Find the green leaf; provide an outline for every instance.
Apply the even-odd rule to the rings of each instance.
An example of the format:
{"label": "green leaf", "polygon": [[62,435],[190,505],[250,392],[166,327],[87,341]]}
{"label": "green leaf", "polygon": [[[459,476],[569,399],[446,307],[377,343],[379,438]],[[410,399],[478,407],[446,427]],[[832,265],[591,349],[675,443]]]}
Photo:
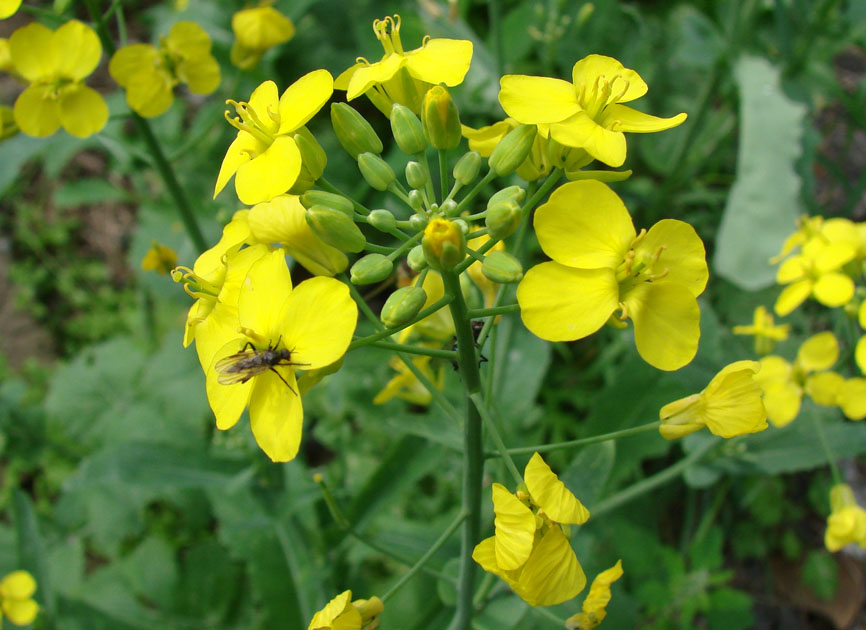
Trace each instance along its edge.
{"label": "green leaf", "polygon": [[831,601],[835,597],[838,587],[838,567],[833,555],[822,549],[814,549],[807,556],[802,567],[802,583],[814,592],[817,597],[826,601]]}
{"label": "green leaf", "polygon": [[754,627],[754,616],[752,612],[753,600],[747,593],[731,588],[724,587],[712,591],[709,596],[709,608],[705,614],[706,619],[709,630],[746,630]]}
{"label": "green leaf", "polygon": [[53,613],[56,605],[55,596],[50,579],[46,551],[36,514],[30,497],[16,487],[13,491],[13,503],[18,552],[18,568],[29,571],[37,583],[40,595],[40,599],[49,613]]}
{"label": "green leaf", "polygon": [[587,506],[590,510],[600,497],[609,477],[615,461],[616,444],[613,440],[587,446],[582,449],[569,467],[560,474],[560,478],[582,503]]}
{"label": "green leaf", "polygon": [[722,530],[717,525],[708,530],[706,534],[699,540],[694,540],[689,548],[689,553],[692,569],[704,569],[712,571],[721,568],[723,564],[723,550],[724,536]]}
{"label": "green leaf", "polygon": [[802,212],[799,196],[800,179],[795,170],[795,164],[801,153],[802,130],[806,107],[787,98],[782,89],[779,70],[765,59],[744,56],[737,63],[734,71],[740,94],[740,110],[741,126],[736,178],[719,228],[714,265],[719,274],[743,288],[753,290],[769,286],[774,282],[775,270],[767,261],[778,253],[785,238],[795,230],[795,221]]}
{"label": "green leaf", "polygon": [[54,192],[54,202],[60,208],[67,208],[95,204],[128,200],[128,195],[125,189],[104,179],[94,178],[82,178],[67,181]]}
{"label": "green leaf", "polygon": [[235,605],[242,582],[242,573],[239,566],[229,559],[227,550],[214,539],[210,538],[197,543],[184,554],[183,560],[181,586],[177,594],[178,609],[193,617],[199,618],[205,627],[219,627]]}

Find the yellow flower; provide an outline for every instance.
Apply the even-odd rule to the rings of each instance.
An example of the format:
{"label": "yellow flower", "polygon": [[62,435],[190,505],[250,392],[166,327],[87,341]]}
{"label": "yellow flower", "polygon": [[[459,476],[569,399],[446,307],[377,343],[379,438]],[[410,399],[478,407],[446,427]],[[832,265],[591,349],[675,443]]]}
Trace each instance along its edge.
{"label": "yellow flower", "polygon": [[464,233],[457,223],[443,218],[435,218],[430,220],[425,229],[422,244],[423,250],[428,264],[435,270],[450,269],[462,261],[465,257],[466,241]]}
{"label": "yellow flower", "polygon": [[618,60],[594,53],[577,62],[572,70],[572,83],[553,78],[518,75],[506,75],[501,78],[500,104],[509,116],[524,124],[538,124],[540,135],[547,136],[566,146],[585,149],[593,158],[614,167],[622,166],[626,156],[626,140],[623,132],[646,133],[660,131],[679,125],[686,119],[686,113],[681,113],[671,118],[657,118],[621,104],[635,100],[647,92],[648,86],[635,71],[624,67]]}
{"label": "yellow flower", "polygon": [[21,4],[22,0],[0,0],[0,19],[5,19],[12,16],[17,12]]}
{"label": "yellow flower", "polygon": [[[554,260],[529,269],[516,291],[523,322],[537,336],[550,341],[572,341],[592,334],[608,321],[623,326],[626,318],[633,319],[637,351],[646,362],[661,370],[675,370],[689,363],[696,354],[700,334],[697,298],[707,285],[708,273],[703,243],[690,225],[678,220],[661,220],[649,230],[636,234],[631,218],[619,197],[603,183],[589,180],[568,183],[556,190],[536,212],[534,225],[542,250]],[[622,309],[619,319],[612,317],[617,309]]]}
{"label": "yellow flower", "polygon": [[36,582],[29,572],[19,570],[6,575],[0,582],[0,608],[2,612],[0,616],[0,623],[4,615],[13,623],[20,626],[29,625],[34,621],[38,613],[39,605],[31,598],[36,589]]}
{"label": "yellow flower", "polygon": [[100,61],[102,49],[98,36],[90,27],[74,19],[54,31],[36,22],[16,30],[9,39],[9,49],[15,73],[30,84],[17,98],[14,107],[15,122],[23,133],[38,137],[49,137],[61,126],[73,136],[84,138],[101,130],[108,120],[108,107],[100,94],[83,84],[83,79],[92,73]]}
{"label": "yellow flower", "polygon": [[819,302],[830,307],[838,307],[847,303],[854,295],[854,281],[840,269],[854,259],[856,255],[856,248],[845,242],[824,243],[812,240],[813,246],[785,260],[777,270],[776,282],[786,286],[777,299],[774,309],[778,315],[783,316],[790,313],[811,296]]}
{"label": "yellow flower", "polygon": [[451,87],[461,84],[470,65],[473,49],[472,42],[464,40],[426,38],[419,49],[404,51],[400,37],[400,15],[373,21],[373,30],[386,52],[381,60],[372,64],[360,56],[356,63],[338,76],[335,82],[336,89],[347,91],[347,99],[351,100],[365,94],[387,117],[394,102],[408,107],[419,116],[423,96],[430,87],[441,83]]}
{"label": "yellow flower", "polygon": [[[373,403],[377,405],[383,404],[395,397],[401,398],[413,404],[426,406],[432,402],[432,394],[399,357],[393,357],[389,364],[397,373],[373,399]],[[412,359],[413,365],[419,370],[441,391],[444,387],[445,372],[441,365],[435,374],[430,366],[431,356],[420,356]],[[427,346],[433,344],[421,344]]]}
{"label": "yellow flower", "polygon": [[233,64],[244,70],[250,70],[257,66],[264,53],[273,47],[288,41],[295,35],[295,29],[291,20],[269,5],[245,9],[237,12],[232,16],[232,28],[236,39],[231,50],[231,60]]}
{"label": "yellow flower", "polygon": [[589,593],[584,600],[581,613],[576,614],[566,620],[566,628],[570,630],[593,630],[599,626],[606,616],[606,607],[611,598],[610,585],[622,576],[623,572],[620,560],[612,567],[598,574],[592,583]]}
{"label": "yellow flower", "polygon": [[307,630],[371,630],[378,628],[378,617],[384,610],[383,602],[379,598],[374,596],[368,600],[358,600],[352,601],[352,590],[346,590],[332,600],[321,610],[315,614]]}
{"label": "yellow flower", "polygon": [[589,512],[555,475],[539,454],[535,453],[525,468],[524,479],[526,490],[513,494],[500,484],[493,484],[493,494],[495,535],[482,541],[474,549],[473,558],[483,569],[500,577],[523,599],[532,606],[551,606],[572,599],[582,590],[586,583],[585,575],[561,525],[585,523],[589,517]]}
{"label": "yellow flower", "polygon": [[156,117],[167,111],[173,101],[173,87],[179,83],[186,83],[193,94],[207,95],[216,90],[221,80],[219,64],[211,54],[211,41],[209,36],[198,24],[188,21],[181,21],[172,26],[168,36],[161,39],[159,47],[140,43],[123,47],[114,54],[109,64],[109,72],[114,80],[125,89],[127,104],[142,117]]}
{"label": "yellow flower", "polygon": [[836,392],[836,403],[838,404],[845,416],[852,420],[861,420],[866,417],[866,379],[862,378],[851,378],[840,383]]}
{"label": "yellow flower", "polygon": [[[467,138],[470,150],[476,151],[483,157],[489,157],[502,138],[510,131],[521,124],[512,118],[507,118],[504,120],[478,129],[462,126],[463,136]],[[539,134],[536,134],[530,153],[516,171],[519,177],[529,182],[539,179],[548,175],[553,167],[547,155],[547,149],[548,139]]]}
{"label": "yellow flower", "polygon": [[706,427],[714,434],[725,438],[762,431],[767,428],[766,412],[762,399],[762,390],[754,375],[760,368],[760,363],[753,361],[738,361],[727,366],[718,373],[703,391],[665,405],[659,412],[661,421],[660,432],[665,439],[673,439],[682,437]]}
{"label": "yellow flower", "polygon": [[755,377],[764,391],[764,401],[769,421],[777,427],[782,427],[794,420],[799,412],[804,391],[808,393],[816,403],[829,406],[836,405],[837,392],[844,379],[834,372],[828,372],[838,359],[839,353],[838,342],[831,332],[822,332],[807,339],[799,349],[795,362],[791,364],[781,357],[773,355],[760,358],[761,367]]}
{"label": "yellow flower", "polygon": [[141,268],[145,271],[154,271],[161,274],[169,274],[177,263],[177,254],[174,250],[153,240],[151,247],[146,253],[141,262]]}
{"label": "yellow flower", "polygon": [[863,233],[859,226],[848,219],[840,218],[825,219],[820,216],[809,217],[804,215],[797,220],[798,229],[786,239],[779,254],[770,260],[771,263],[777,263],[799,248],[804,255],[815,256],[818,250],[829,244],[842,243],[849,245],[857,252],[857,256],[861,258],[866,254],[866,243],[863,238]]}
{"label": "yellow flower", "polygon": [[837,484],[831,489],[830,496],[831,513],[828,518],[825,536],[825,546],[829,551],[834,552],[839,550],[851,543],[857,543],[861,548],[866,548],[866,511],[856,503],[852,489],[846,484]]}
{"label": "yellow flower", "polygon": [[238,130],[238,135],[229,148],[222,164],[215,187],[214,198],[225,186],[231,177],[235,175],[235,188],[239,199],[248,206],[268,201],[288,191],[299,177],[302,164],[301,153],[293,137],[321,108],[329,99],[333,91],[333,78],[326,70],[315,70],[297,80],[279,98],[276,84],[272,81],[263,82],[252,94],[249,102],[226,101],[236,109],[238,116],[232,119],[226,111],[226,120]]}
{"label": "yellow flower", "polygon": [[790,325],[774,325],[773,317],[764,306],[759,306],[754,310],[753,325],[741,325],[733,327],[733,333],[737,335],[753,335],[755,339],[754,344],[756,354],[765,355],[772,351],[778,341],[786,340],[790,331]]}
{"label": "yellow flower", "polygon": [[[862,374],[866,374],[866,334],[860,336],[855,348],[855,361],[859,368]],[[866,330],[866,299],[861,304],[858,311],[858,322],[862,330]]]}
{"label": "yellow flower", "polygon": [[251,209],[247,217],[252,237],[257,242],[267,244],[280,243],[289,255],[314,275],[333,276],[344,271],[348,266],[348,259],[343,252],[323,242],[308,225],[305,218],[305,209],[296,195],[280,195],[268,202],[258,204]]}
{"label": "yellow flower", "polygon": [[301,436],[303,414],[294,369],[316,370],[336,362],[345,353],[356,326],[357,308],[346,286],[333,278],[317,277],[305,281],[293,288],[283,252],[278,250],[262,257],[252,264],[240,288],[237,306],[239,334],[216,352],[206,374],[207,395],[219,429],[226,430],[235,425],[243,411],[248,405],[251,428],[258,444],[273,461],[290,461],[297,454]]}

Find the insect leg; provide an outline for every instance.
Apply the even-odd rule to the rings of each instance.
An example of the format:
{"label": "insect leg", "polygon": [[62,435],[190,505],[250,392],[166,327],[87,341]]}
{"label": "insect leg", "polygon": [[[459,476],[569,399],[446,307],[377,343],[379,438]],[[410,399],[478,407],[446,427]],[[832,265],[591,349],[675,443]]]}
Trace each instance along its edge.
{"label": "insect leg", "polygon": [[297,395],[297,393],[285,379],[275,368],[276,367],[272,366],[268,368],[275,373],[292,392],[293,394]]}

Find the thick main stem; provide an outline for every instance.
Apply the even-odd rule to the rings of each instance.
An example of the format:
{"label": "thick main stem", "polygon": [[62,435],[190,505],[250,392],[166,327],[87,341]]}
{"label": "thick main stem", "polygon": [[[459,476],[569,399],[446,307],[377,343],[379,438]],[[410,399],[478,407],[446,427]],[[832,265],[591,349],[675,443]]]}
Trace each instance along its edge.
{"label": "thick main stem", "polygon": [[481,415],[470,397],[481,391],[481,381],[477,354],[467,306],[463,297],[457,274],[452,271],[443,271],[442,276],[446,291],[455,297],[449,306],[455,327],[459,369],[466,393],[466,413],[464,427],[464,460],[462,490],[462,508],[467,516],[462,526],[461,537],[461,562],[457,587],[457,608],[451,624],[451,630],[469,630],[471,626],[476,565],[471,556],[480,535],[481,487],[483,464]]}

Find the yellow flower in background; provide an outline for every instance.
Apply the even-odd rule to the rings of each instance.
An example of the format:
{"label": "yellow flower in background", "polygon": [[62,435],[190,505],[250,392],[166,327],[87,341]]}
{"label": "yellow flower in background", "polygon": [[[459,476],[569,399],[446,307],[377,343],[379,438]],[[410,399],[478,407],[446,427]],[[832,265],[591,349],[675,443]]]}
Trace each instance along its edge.
{"label": "yellow flower in background", "polygon": [[384,604],[379,598],[374,596],[368,600],[358,600],[352,601],[352,591],[348,589],[333,599],[321,610],[315,614],[307,630],[371,630],[378,628],[378,616],[384,611]]}
{"label": "yellow flower in background", "polygon": [[146,253],[141,262],[141,268],[145,271],[154,271],[161,274],[168,274],[177,266],[177,254],[174,250],[153,240],[151,247]]}
{"label": "yellow flower in background", "polygon": [[[568,183],[557,189],[535,214],[534,225],[541,247],[553,261],[540,264],[528,270],[516,291],[523,322],[536,336],[551,341],[570,341],[587,337],[608,322],[624,326],[623,320],[631,318],[638,352],[644,360],[658,369],[675,370],[689,363],[696,354],[700,332],[700,311],[696,299],[704,290],[708,277],[704,245],[690,224],[676,220],[663,220],[637,234],[627,210],[618,196],[604,183],[589,180]],[[617,309],[622,310],[619,318],[612,317]]]}
{"label": "yellow flower in background", "polygon": [[857,543],[861,548],[866,548],[866,511],[857,504],[851,487],[846,484],[837,484],[831,489],[830,496],[831,513],[828,518],[825,536],[825,547],[832,552],[836,552],[851,543]]}
{"label": "yellow flower in background", "polygon": [[665,439],[676,439],[699,430],[705,426],[715,435],[727,438],[762,431],[767,428],[767,415],[762,398],[762,388],[754,377],[761,365],[755,361],[738,361],[723,368],[711,381],[703,391],[665,405],[659,412],[661,422],[660,433]]}
{"label": "yellow flower in background", "polygon": [[231,50],[231,62],[236,66],[244,70],[251,70],[257,66],[265,52],[276,46],[289,41],[295,35],[295,29],[291,20],[274,8],[269,6],[261,6],[242,10],[235,13],[232,18],[232,27],[235,37]]}
{"label": "yellow flower in background", "polygon": [[404,52],[400,36],[401,19],[399,15],[374,21],[373,30],[386,52],[381,60],[372,64],[360,56],[356,63],[338,76],[334,88],[347,91],[347,99],[352,100],[364,94],[388,117],[393,103],[398,103],[408,107],[419,116],[424,93],[435,84],[442,84],[452,87],[462,83],[471,61],[473,46],[471,41],[439,38],[435,39],[425,38],[420,48]]}
{"label": "yellow flower in background", "polygon": [[[859,368],[862,374],[866,374],[866,334],[862,334],[855,347],[855,361]],[[858,310],[858,320],[861,330],[866,330],[866,299],[861,304]]]}
{"label": "yellow flower in background", "polygon": [[866,253],[866,241],[864,241],[862,228],[848,219],[840,218],[825,219],[821,216],[804,216],[797,220],[798,229],[786,239],[779,254],[769,261],[774,264],[780,261],[799,248],[802,254],[815,257],[818,250],[829,244],[842,243],[849,245],[857,252],[857,257],[862,258]]}
{"label": "yellow flower in background", "polygon": [[109,65],[109,72],[114,80],[125,89],[126,100],[132,110],[144,117],[156,117],[168,110],[174,100],[173,89],[178,83],[185,83],[193,94],[206,95],[215,91],[219,85],[221,77],[219,64],[211,53],[211,38],[196,22],[182,21],[174,24],[166,37],[162,38],[158,47],[141,43],[128,45],[120,49],[113,55]]}
{"label": "yellow flower in background", "polygon": [[18,570],[6,575],[0,582],[0,609],[2,613],[0,617],[0,624],[4,616],[16,625],[22,626],[31,624],[38,614],[39,606],[32,597],[36,590],[36,583],[31,574],[26,571]]}
{"label": "yellow flower in background", "polygon": [[842,306],[853,298],[855,286],[853,280],[841,270],[843,266],[854,259],[856,255],[856,248],[845,242],[827,243],[811,241],[816,244],[808,249],[804,247],[802,253],[790,257],[781,264],[777,272],[776,280],[778,284],[787,285],[778,297],[774,309],[777,315],[784,316],[790,313],[810,297],[831,308]]}
{"label": "yellow flower in background", "polygon": [[[377,405],[383,404],[396,397],[417,405],[428,406],[432,401],[432,394],[399,357],[392,357],[389,364],[397,373],[373,399],[373,403]],[[443,365],[435,373],[430,365],[432,357],[426,356],[420,356],[412,359],[413,365],[424,374],[433,385],[442,392],[444,388],[445,375]],[[436,347],[431,344],[420,344],[423,346]]]}
{"label": "yellow flower in background", "polygon": [[639,98],[647,92],[648,86],[635,71],[624,67],[619,61],[610,57],[592,54],[577,62],[573,67],[571,83],[560,79],[519,75],[506,75],[501,78],[499,100],[506,113],[521,123],[539,125],[539,133],[552,138],[563,145],[583,149],[594,158],[613,167],[622,166],[626,156],[626,140],[623,132],[647,133],[665,130],[681,124],[687,117],[684,112],[670,118],[660,118],[643,113],[622,104]]}
{"label": "yellow flower in background", "polygon": [[611,598],[611,584],[619,579],[623,574],[621,559],[612,567],[598,574],[593,581],[588,594],[584,600],[582,607],[582,612],[576,614],[566,620],[566,628],[570,630],[593,630],[600,625],[606,616],[606,607]]}
{"label": "yellow flower in background", "polygon": [[16,13],[20,7],[22,0],[0,0],[0,19],[4,19],[10,17]]}
{"label": "yellow flower in background", "polygon": [[835,393],[836,402],[846,417],[852,420],[858,421],[866,418],[866,379],[862,378],[850,378],[839,383]]}
{"label": "yellow flower in background", "polygon": [[764,355],[771,353],[777,342],[787,339],[790,331],[790,325],[775,325],[773,317],[764,306],[759,306],[754,310],[753,325],[739,325],[733,327],[733,334],[738,335],[754,335],[755,354]]}
{"label": "yellow flower in background", "polygon": [[16,30],[9,39],[10,58],[16,74],[30,84],[17,98],[14,107],[15,122],[24,134],[39,137],[51,136],[61,126],[72,135],[83,139],[101,130],[108,120],[108,108],[101,94],[83,84],[83,79],[91,74],[101,60],[102,48],[98,36],[90,27],[74,19],[54,31],[35,22]]}
{"label": "yellow flower in background", "polygon": [[303,76],[290,86],[278,97],[277,85],[272,81],[263,82],[252,94],[249,102],[226,101],[236,109],[238,116],[232,119],[226,111],[226,120],[238,130],[237,137],[230,146],[222,163],[215,187],[214,198],[234,175],[237,197],[244,203],[250,205],[268,201],[287,192],[297,180],[302,168],[301,153],[293,137],[321,108],[329,99],[333,91],[333,77],[325,70],[316,70]]}
{"label": "yellow flower in background", "polygon": [[249,406],[250,425],[257,443],[273,461],[289,461],[297,455],[301,439],[303,412],[294,369],[317,370],[338,361],[346,351],[357,324],[357,307],[345,285],[333,278],[317,277],[305,281],[293,288],[283,252],[279,250],[262,257],[252,264],[240,287],[237,306],[239,332],[215,353],[206,374],[206,386],[209,403],[215,415],[218,430],[226,430],[235,425],[245,408]]}
{"label": "yellow flower in background", "polygon": [[551,606],[572,599],[585,587],[586,577],[561,525],[581,524],[589,520],[589,512],[555,475],[539,454],[535,452],[524,470],[525,489],[513,494],[500,484],[493,484],[493,494],[495,535],[484,540],[475,547],[472,557],[483,569],[500,577],[523,599],[532,606]]}
{"label": "yellow flower in background", "polygon": [[764,357],[759,361],[761,368],[755,377],[764,391],[764,403],[769,421],[777,427],[785,426],[795,419],[799,412],[804,391],[818,404],[829,406],[837,405],[837,391],[844,379],[840,375],[827,371],[838,361],[839,351],[838,342],[831,332],[822,332],[807,339],[799,349],[795,362],[791,364],[781,357],[773,355]]}

